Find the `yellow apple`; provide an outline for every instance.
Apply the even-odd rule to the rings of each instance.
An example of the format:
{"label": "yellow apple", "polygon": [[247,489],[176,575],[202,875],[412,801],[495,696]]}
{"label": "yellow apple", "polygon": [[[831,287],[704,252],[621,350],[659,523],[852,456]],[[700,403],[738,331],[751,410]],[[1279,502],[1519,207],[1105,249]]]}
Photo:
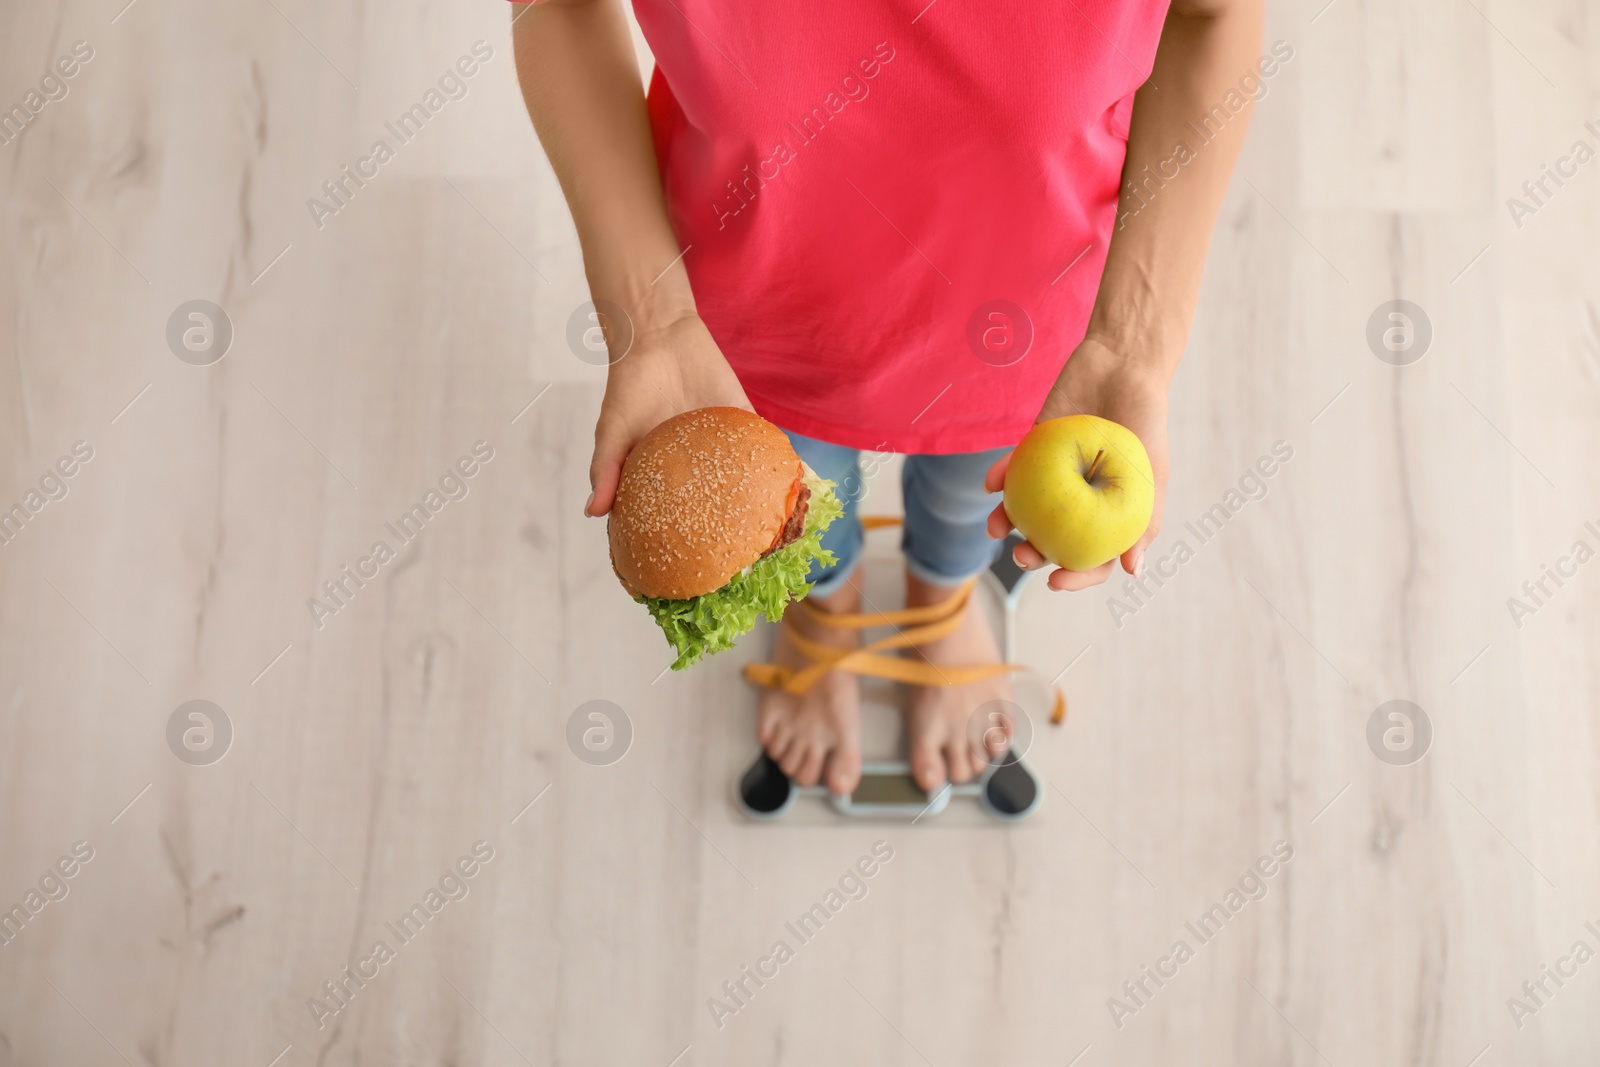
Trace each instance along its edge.
{"label": "yellow apple", "polygon": [[1004,506],[1013,525],[1048,561],[1070,570],[1091,570],[1131,549],[1147,529],[1153,512],[1155,487],[1150,459],[1138,436],[1122,425],[1090,414],[1055,418],[1035,425],[1014,450],[1004,484]]}

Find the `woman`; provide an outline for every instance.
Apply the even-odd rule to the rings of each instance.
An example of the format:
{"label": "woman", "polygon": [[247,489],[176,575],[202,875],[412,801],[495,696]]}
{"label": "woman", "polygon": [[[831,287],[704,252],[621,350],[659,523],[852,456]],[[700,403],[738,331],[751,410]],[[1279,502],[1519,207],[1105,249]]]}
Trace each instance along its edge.
{"label": "woman", "polygon": [[[626,357],[612,363],[597,429],[586,515],[606,515],[630,446],[668,416],[712,404],[750,408],[784,428],[807,464],[842,487],[846,513],[824,540],[839,558],[780,626],[773,657],[780,668],[805,665],[819,646],[854,646],[859,632],[828,620],[859,612],[859,449],[905,453],[907,606],[957,605],[1010,526],[997,497],[1009,450],[1036,420],[1089,412],[1128,426],[1146,445],[1156,478],[1155,517],[1119,564],[1132,574],[1159,528],[1168,470],[1166,394],[1186,342],[1209,236],[1249,118],[1240,74],[1256,84],[1262,0],[1069,0],[1064,5],[953,0],[755,5],[724,0],[635,0],[635,13],[658,64],[645,96],[620,0],[552,0],[514,13],[516,61],[528,109],[573,213],[595,305],[626,314],[634,335]],[[924,790],[971,778],[989,758],[966,737],[972,710],[1008,693],[1003,673],[967,669],[1001,662],[982,611],[950,612],[955,627],[909,651],[931,666],[906,719],[913,773]],[[757,734],[773,758],[798,782],[850,793],[861,774],[857,679],[836,670],[805,691],[764,690]],[[1049,588],[1074,591],[1105,581],[1110,563],[1089,572],[1053,571]],[[1047,564],[1025,543],[1016,558],[1030,569]]]}

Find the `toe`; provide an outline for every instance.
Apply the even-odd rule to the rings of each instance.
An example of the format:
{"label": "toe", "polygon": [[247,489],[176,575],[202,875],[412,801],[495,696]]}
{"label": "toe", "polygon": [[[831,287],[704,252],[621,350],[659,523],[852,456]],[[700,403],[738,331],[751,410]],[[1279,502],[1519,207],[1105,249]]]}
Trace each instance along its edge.
{"label": "toe", "polygon": [[779,691],[766,691],[762,695],[758,710],[757,739],[772,751],[782,748],[787,738],[793,735],[800,720],[798,703],[792,695]]}
{"label": "toe", "polygon": [[970,781],[973,776],[973,771],[969,757],[969,746],[963,738],[949,743],[945,747],[944,752],[948,761],[949,772],[952,782],[960,784]]}
{"label": "toe", "polygon": [[796,737],[778,760],[780,767],[788,778],[794,779],[804,763],[810,748],[808,741],[805,737]]}
{"label": "toe", "polygon": [[806,754],[793,778],[797,784],[807,787],[814,786],[819,779],[825,755],[825,751],[819,745],[811,744],[806,747]]}
{"label": "toe", "polygon": [[998,763],[1005,750],[1004,745],[997,751],[990,751],[978,746],[969,746],[968,756],[973,777],[981,776],[991,765]]}
{"label": "toe", "polygon": [[861,759],[859,750],[854,744],[846,743],[835,749],[828,761],[827,781],[830,791],[837,795],[846,795],[853,792],[859,783],[861,771]]}
{"label": "toe", "polygon": [[781,763],[782,757],[792,741],[792,730],[787,720],[779,719],[769,727],[761,738],[763,746],[768,754],[773,760]]}
{"label": "toe", "polygon": [[913,775],[919,787],[928,792],[935,790],[944,782],[946,773],[942,757],[937,744],[930,739],[923,738],[916,742],[912,747],[911,760]]}
{"label": "toe", "polygon": [[1008,751],[1015,732],[1015,726],[1010,714],[1001,714],[992,727],[983,731],[971,746],[973,764],[976,771],[980,771],[986,764],[997,761]]}

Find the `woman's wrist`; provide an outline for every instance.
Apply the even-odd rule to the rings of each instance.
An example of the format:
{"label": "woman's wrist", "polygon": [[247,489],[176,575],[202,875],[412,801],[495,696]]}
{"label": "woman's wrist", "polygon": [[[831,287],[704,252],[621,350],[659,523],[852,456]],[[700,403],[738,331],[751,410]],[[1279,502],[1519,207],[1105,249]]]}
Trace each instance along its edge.
{"label": "woman's wrist", "polygon": [[696,314],[695,301],[680,262],[663,271],[664,264],[656,264],[652,273],[646,264],[633,265],[628,268],[589,273],[591,299],[597,304],[608,302],[624,310],[637,335],[657,332]]}
{"label": "woman's wrist", "polygon": [[1115,408],[1118,395],[1133,392],[1165,398],[1172,374],[1160,361],[1148,358],[1148,353],[1129,352],[1113,346],[1102,337],[1088,336],[1075,349],[1046,398],[1037,421],[1073,414],[1092,413]]}
{"label": "woman's wrist", "polygon": [[634,347],[656,345],[699,325],[699,317],[691,302],[677,303],[641,302],[624,306],[631,326]]}
{"label": "woman's wrist", "polygon": [[1159,382],[1164,389],[1169,384],[1181,359],[1186,339],[1184,330],[1152,324],[1137,330],[1110,330],[1102,328],[1091,322],[1083,344],[1104,354],[1103,362],[1115,361],[1121,373],[1134,376],[1143,380]]}

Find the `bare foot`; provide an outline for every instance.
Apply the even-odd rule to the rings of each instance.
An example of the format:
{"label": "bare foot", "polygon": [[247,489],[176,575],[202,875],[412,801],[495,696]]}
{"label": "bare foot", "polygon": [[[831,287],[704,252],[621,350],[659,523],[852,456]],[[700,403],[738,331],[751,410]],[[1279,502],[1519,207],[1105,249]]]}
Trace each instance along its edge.
{"label": "bare foot", "polygon": [[[973,718],[978,709],[990,701],[1013,699],[1009,676],[1003,674],[973,683],[956,686],[914,686],[906,720],[913,777],[921,788],[931,793],[946,782],[965,783],[983,772],[989,763],[1004,755],[1015,727],[1007,714]],[[981,603],[969,602],[959,627],[947,636],[907,652],[937,666],[962,667],[1003,662]],[[960,590],[930,585],[907,573],[907,607],[940,603]]]}
{"label": "bare foot", "polygon": [[[817,784],[826,769],[826,784],[834,794],[849,794],[858,784],[861,772],[859,690],[856,676],[842,671],[828,671],[806,693],[797,696],[778,689],[763,689],[760,696],[757,738],[787,776],[803,787]],[[773,662],[798,669],[812,662],[796,648],[787,631],[792,624],[802,635],[820,643],[850,648],[859,646],[859,631],[828,628],[816,621],[798,604],[791,604],[774,641]],[[829,613],[853,613],[859,611],[860,593],[854,574],[845,587],[826,597],[810,597],[807,602]]]}

